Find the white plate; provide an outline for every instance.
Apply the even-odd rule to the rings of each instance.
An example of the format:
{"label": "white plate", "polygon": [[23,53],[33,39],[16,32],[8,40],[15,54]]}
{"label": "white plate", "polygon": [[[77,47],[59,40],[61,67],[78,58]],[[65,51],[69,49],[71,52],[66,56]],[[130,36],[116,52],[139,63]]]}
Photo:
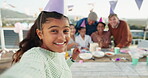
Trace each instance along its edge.
{"label": "white plate", "polygon": [[114,56],[116,54],[113,52],[105,52],[105,55],[108,56]]}
{"label": "white plate", "polygon": [[92,54],[90,53],[80,53],[79,56],[81,59],[91,59],[92,58]]}
{"label": "white plate", "polygon": [[105,55],[104,52],[100,51],[96,51],[92,52],[93,54],[93,56],[98,57],[103,57]]}

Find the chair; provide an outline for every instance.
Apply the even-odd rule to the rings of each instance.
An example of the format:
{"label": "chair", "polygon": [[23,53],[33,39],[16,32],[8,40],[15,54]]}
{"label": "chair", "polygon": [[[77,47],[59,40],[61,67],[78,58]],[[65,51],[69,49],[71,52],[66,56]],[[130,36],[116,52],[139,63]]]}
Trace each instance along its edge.
{"label": "chair", "polygon": [[140,44],[139,42],[138,45],[137,47],[140,48],[148,48],[148,40],[141,40]]}
{"label": "chair", "polygon": [[141,39],[133,39],[132,41],[132,45],[134,45],[138,44],[143,40]]}

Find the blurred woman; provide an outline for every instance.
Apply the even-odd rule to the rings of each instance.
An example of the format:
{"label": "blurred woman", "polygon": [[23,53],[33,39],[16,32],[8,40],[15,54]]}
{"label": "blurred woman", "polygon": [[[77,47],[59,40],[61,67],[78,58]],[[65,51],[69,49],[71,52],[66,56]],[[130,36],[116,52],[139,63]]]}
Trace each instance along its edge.
{"label": "blurred woman", "polygon": [[111,44],[111,35],[109,31],[104,31],[106,24],[102,22],[99,22],[97,25],[97,31],[93,33],[92,33],[91,37],[93,42],[100,44],[99,45],[99,47],[104,48],[109,48],[109,47]]}
{"label": "blurred woman", "polygon": [[71,29],[70,36],[71,38],[69,42],[68,41],[67,50],[71,50],[69,49],[74,48],[79,45],[75,42],[75,36],[76,30],[74,25],[72,24],[70,24],[70,31]]}

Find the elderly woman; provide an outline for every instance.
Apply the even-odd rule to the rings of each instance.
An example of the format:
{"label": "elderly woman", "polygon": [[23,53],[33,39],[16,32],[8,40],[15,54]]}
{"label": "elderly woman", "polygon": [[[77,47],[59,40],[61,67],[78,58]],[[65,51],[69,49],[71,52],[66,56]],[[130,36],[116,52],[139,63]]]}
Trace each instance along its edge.
{"label": "elderly woman", "polygon": [[99,47],[104,48],[109,48],[109,47],[111,43],[111,35],[109,31],[104,31],[106,24],[102,22],[99,22],[97,25],[97,31],[96,32],[92,33],[91,37],[93,42],[100,44],[99,45]]}

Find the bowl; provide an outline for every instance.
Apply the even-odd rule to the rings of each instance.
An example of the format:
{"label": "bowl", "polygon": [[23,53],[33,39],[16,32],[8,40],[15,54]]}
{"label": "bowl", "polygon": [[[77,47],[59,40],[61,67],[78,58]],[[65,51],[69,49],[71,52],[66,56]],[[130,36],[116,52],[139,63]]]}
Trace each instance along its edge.
{"label": "bowl", "polygon": [[79,56],[80,58],[86,60],[87,59],[91,59],[92,58],[92,54],[90,53],[80,53]]}
{"label": "bowl", "polygon": [[108,56],[114,56],[116,54],[113,52],[105,52],[105,55]]}
{"label": "bowl", "polygon": [[93,54],[94,57],[103,57],[105,55],[104,52],[100,51],[94,51]]}
{"label": "bowl", "polygon": [[89,53],[91,52],[85,49],[81,49],[81,51],[80,49],[81,53]]}

